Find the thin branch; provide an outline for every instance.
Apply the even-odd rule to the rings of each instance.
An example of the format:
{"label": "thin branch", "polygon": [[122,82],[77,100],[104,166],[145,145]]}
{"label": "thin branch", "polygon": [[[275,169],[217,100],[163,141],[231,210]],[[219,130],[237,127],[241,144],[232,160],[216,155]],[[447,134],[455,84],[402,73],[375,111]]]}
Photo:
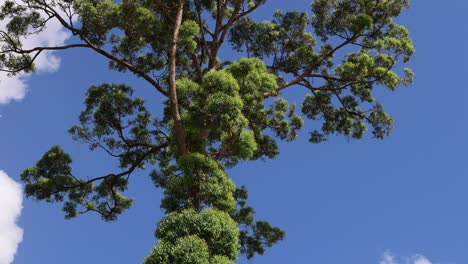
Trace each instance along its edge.
{"label": "thin branch", "polygon": [[63,50],[72,48],[76,48],[80,47],[84,48],[88,48],[90,47],[86,44],[79,43],[75,44],[71,44],[62,46],[46,47],[37,47],[30,49],[9,49],[0,51],[0,54],[5,53],[9,53],[11,52],[19,54],[28,54],[33,52],[44,51],[50,51]]}
{"label": "thin branch", "polygon": [[90,179],[86,181],[81,183],[80,186],[86,185],[91,183],[113,177],[119,178],[130,174],[138,168],[145,159],[149,157],[149,156],[158,152],[162,149],[168,146],[170,144],[167,142],[165,142],[161,144],[153,147],[146,152],[139,158],[135,161],[129,169],[120,173],[116,174],[113,173],[98,177]]}
{"label": "thin branch", "polygon": [[307,77],[316,69],[327,59],[331,57],[334,53],[355,40],[360,37],[360,33],[357,33],[350,38],[326,53],[319,58],[311,65],[306,69],[304,71],[301,75],[297,76],[297,78],[291,81],[285,83],[279,86],[275,91],[275,93],[269,92],[264,94],[264,98],[274,97],[279,92],[291,86],[299,83]]}

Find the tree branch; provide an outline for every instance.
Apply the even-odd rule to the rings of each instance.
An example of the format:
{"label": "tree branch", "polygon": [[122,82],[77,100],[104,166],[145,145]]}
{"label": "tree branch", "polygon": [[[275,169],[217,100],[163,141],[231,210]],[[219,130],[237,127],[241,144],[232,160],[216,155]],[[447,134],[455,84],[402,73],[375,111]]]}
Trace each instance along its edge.
{"label": "tree branch", "polygon": [[69,24],[67,22],[59,13],[44,2],[34,1],[38,5],[34,7],[39,9],[56,18],[62,26],[71,31],[73,35],[77,35],[86,43],[82,45],[85,45],[107,58],[125,67],[132,72],[141,77],[150,83],[157,90],[162,94],[167,97],[168,93],[162,86],[148,75],[143,72],[133,65],[121,59],[120,59],[106,51],[93,44],[84,34],[81,30],[76,28]]}
{"label": "tree branch", "polygon": [[311,75],[312,72],[319,67],[322,63],[322,62],[331,57],[334,53],[342,48],[347,45],[351,43],[362,35],[358,34],[360,33],[357,33],[353,35],[353,36],[331,50],[321,56],[311,65],[306,69],[304,71],[301,75],[297,76],[294,80],[287,82],[281,85],[276,89],[274,93],[273,92],[269,92],[264,94],[264,98],[268,98],[276,96],[278,92],[287,88],[291,86],[299,83],[307,77]]}

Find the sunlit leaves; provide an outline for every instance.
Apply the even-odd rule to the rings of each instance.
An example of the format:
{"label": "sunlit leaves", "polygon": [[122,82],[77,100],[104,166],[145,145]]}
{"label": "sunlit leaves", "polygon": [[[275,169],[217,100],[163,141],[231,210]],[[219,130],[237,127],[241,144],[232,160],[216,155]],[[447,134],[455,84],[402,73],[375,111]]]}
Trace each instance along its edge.
{"label": "sunlit leaves", "polygon": [[[224,172],[222,167],[217,162],[205,155],[195,153],[179,158],[177,169],[181,172],[166,171],[162,171],[154,175],[154,177],[159,177],[159,181],[165,189],[165,197],[162,202],[161,207],[168,212],[177,211],[190,208],[195,208],[200,209],[213,207],[223,211],[230,212],[235,209],[235,202],[233,196],[235,188],[233,183]],[[165,178],[161,183],[164,176]]]}
{"label": "sunlit leaves", "polygon": [[[145,263],[167,263],[154,261],[170,260],[187,258],[191,258],[190,248],[197,247],[199,252],[204,252],[197,261],[207,261],[205,262],[187,262],[190,263],[210,263],[209,258],[215,258],[219,261],[223,260],[236,260],[238,252],[238,240],[239,232],[237,229],[237,225],[228,214],[214,209],[210,209],[200,213],[194,210],[186,210],[170,214],[160,222],[156,231],[156,235],[160,241],[151,254],[147,259]],[[184,250],[177,250],[179,244],[191,241],[196,243],[188,243],[192,245]],[[163,245],[169,243],[174,246],[167,248]],[[166,262],[170,264],[176,262]]]}
{"label": "sunlit leaves", "polygon": [[111,0],[100,1],[94,0],[76,0],[73,6],[80,16],[82,25],[81,30],[83,34],[87,36],[92,43],[98,46],[104,45],[107,39],[107,33],[119,22],[116,20],[118,13],[118,6]]}
{"label": "sunlit leaves", "polygon": [[182,24],[180,30],[179,44],[184,53],[188,53],[189,54],[195,51],[196,48],[198,43],[195,41],[195,37],[199,34],[200,30],[199,26],[195,21],[191,20],[185,20]]}
{"label": "sunlit leaves", "polygon": [[209,253],[208,248],[204,240],[196,236],[186,236],[178,239],[173,243],[163,240],[158,243],[152,253],[145,259],[144,264],[171,264],[175,263],[188,264],[209,264]]}

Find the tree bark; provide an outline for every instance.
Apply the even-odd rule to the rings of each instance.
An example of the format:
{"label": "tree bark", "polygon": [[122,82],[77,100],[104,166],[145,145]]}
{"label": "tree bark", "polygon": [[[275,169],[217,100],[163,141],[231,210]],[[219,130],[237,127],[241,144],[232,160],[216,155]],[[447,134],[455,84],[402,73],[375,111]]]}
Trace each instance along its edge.
{"label": "tree bark", "polygon": [[169,70],[168,80],[169,92],[170,105],[173,119],[174,123],[175,137],[176,143],[180,157],[187,154],[187,150],[185,140],[185,134],[180,115],[177,97],[176,84],[176,60],[177,44],[179,37],[179,33],[182,20],[184,4],[184,0],[179,0],[177,10],[171,46],[168,52]]}

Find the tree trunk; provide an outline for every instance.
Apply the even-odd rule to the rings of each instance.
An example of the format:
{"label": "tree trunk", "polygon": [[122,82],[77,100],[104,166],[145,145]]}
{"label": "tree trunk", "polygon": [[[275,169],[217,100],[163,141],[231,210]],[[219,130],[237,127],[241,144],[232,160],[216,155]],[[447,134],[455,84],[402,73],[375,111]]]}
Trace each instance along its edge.
{"label": "tree trunk", "polygon": [[172,40],[171,47],[168,52],[169,68],[168,84],[169,88],[169,93],[170,105],[172,113],[172,117],[174,122],[175,137],[176,143],[180,157],[187,154],[187,150],[185,142],[185,134],[180,115],[177,97],[176,84],[176,60],[177,44],[179,36],[179,32],[182,21],[184,2],[184,0],[179,0],[178,5]]}

